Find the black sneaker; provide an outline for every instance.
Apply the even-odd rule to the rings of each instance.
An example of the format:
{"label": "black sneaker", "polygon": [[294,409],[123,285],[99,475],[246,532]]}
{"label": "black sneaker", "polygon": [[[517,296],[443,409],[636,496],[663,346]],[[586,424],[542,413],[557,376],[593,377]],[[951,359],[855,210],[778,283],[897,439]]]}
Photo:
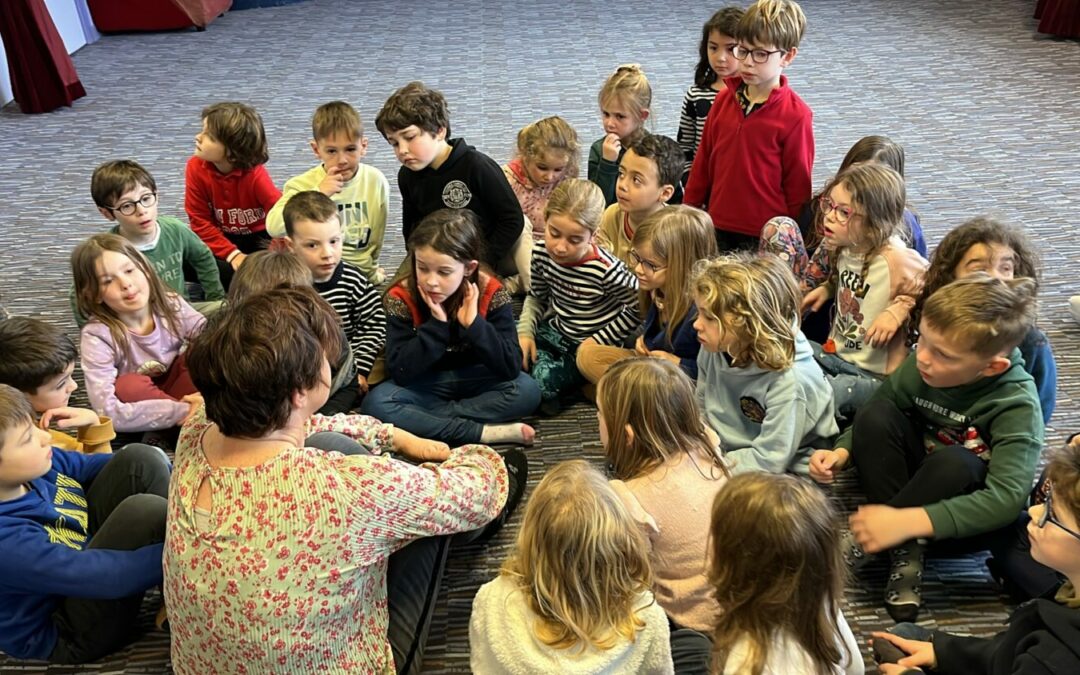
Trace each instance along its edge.
{"label": "black sneaker", "polygon": [[528,462],[526,454],[521,449],[514,448],[498,452],[504,461],[508,476],[508,491],[506,503],[501,511],[490,523],[479,529],[464,533],[455,537],[455,544],[470,544],[485,543],[501,530],[521,501],[526,487],[528,476]]}

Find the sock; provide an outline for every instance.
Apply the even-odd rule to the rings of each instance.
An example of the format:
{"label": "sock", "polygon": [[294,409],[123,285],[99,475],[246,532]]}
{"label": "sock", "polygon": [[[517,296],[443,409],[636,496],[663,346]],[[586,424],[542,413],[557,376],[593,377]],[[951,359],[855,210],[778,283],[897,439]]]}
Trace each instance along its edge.
{"label": "sock", "polygon": [[532,445],[535,435],[535,431],[531,426],[521,423],[507,423],[505,424],[494,424],[484,425],[480,440],[481,444],[500,444],[505,443],[527,445]]}
{"label": "sock", "polygon": [[923,543],[917,540],[911,540],[891,550],[890,555],[891,560],[890,573],[886,586],[885,595],[886,608],[891,617],[898,622],[914,622],[922,605],[921,588],[923,569]]}

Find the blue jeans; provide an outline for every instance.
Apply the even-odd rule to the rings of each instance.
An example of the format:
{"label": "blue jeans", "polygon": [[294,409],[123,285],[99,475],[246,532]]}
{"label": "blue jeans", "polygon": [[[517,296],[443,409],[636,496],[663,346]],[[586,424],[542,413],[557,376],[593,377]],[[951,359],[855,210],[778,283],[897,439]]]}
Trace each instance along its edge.
{"label": "blue jeans", "polygon": [[452,446],[479,442],[484,424],[510,422],[532,414],[540,402],[540,390],[536,382],[526,373],[519,373],[515,379],[506,381],[495,378],[485,366],[474,365],[454,370],[437,371],[405,388],[389,380],[373,388],[362,401],[361,411],[384,422],[391,423],[421,437],[443,441]]}
{"label": "blue jeans", "polygon": [[851,420],[857,411],[867,402],[882,382],[883,378],[847,362],[837,355],[824,352],[821,344],[810,342],[815,358],[833,389],[836,414]]}

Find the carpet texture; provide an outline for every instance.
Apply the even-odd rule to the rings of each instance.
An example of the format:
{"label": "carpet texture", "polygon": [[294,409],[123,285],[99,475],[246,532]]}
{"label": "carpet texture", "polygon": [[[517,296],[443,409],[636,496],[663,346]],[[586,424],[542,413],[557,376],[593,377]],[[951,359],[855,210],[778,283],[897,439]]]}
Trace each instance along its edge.
{"label": "carpet texture", "polygon": [[[78,241],[107,227],[89,197],[92,168],[104,160],[131,157],[145,165],[158,180],[161,214],[183,216],[183,173],[204,106],[219,100],[244,100],[261,111],[271,145],[270,173],[279,185],[316,162],[308,147],[311,112],[322,102],[340,98],[355,104],[368,127],[370,162],[395,182],[398,164],[372,124],[376,112],[392,90],[416,78],[442,90],[450,102],[453,132],[502,163],[510,158],[518,128],[538,118],[559,113],[576,127],[586,146],[601,135],[596,96],[604,77],[621,62],[642,63],[654,87],[653,131],[674,136],[683,93],[692,79],[701,24],[717,6],[625,0],[616,5],[588,0],[571,3],[544,0],[522,3],[467,0],[448,6],[412,2],[319,0],[227,14],[204,31],[107,36],[72,57],[89,95],[71,107],[47,115],[23,116],[13,103],[0,111],[0,292],[9,311],[53,321],[76,333],[67,305],[68,256]],[[822,186],[853,142],[870,133],[887,134],[906,147],[909,200],[921,216],[931,249],[950,228],[977,214],[994,214],[1027,227],[1044,258],[1039,323],[1050,338],[1059,365],[1058,408],[1047,435],[1052,446],[1074,429],[1080,385],[1080,330],[1068,316],[1066,297],[1080,291],[1074,271],[1080,259],[1074,224],[1080,193],[1076,156],[1080,131],[1080,43],[1042,38],[1034,32],[1033,1],[805,0],[808,33],[788,74],[792,85],[814,110],[817,151],[813,183]],[[488,546],[461,549],[451,556],[428,643],[424,672],[468,673],[468,616],[477,586],[493,577],[514,540],[521,509]],[[986,573],[981,556],[928,561],[923,625],[988,636],[1001,627],[1011,608]],[[529,452],[532,487],[547,468],[565,458],[600,458],[594,408],[577,403],[551,419],[537,420],[538,442]],[[49,667],[0,657],[2,673],[170,673],[167,636],[154,632],[105,661],[78,667]],[[880,601],[886,566],[878,561],[850,586],[845,613],[857,635],[892,625]],[[393,270],[403,256],[398,192],[393,186],[384,266]],[[861,500],[848,476],[833,491],[838,503],[848,511]]]}

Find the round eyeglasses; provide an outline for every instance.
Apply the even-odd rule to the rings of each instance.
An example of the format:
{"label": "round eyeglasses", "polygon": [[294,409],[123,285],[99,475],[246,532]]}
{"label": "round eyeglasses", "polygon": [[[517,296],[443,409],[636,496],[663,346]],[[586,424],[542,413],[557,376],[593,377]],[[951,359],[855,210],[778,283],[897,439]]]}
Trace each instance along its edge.
{"label": "round eyeglasses", "polygon": [[826,196],[822,196],[819,201],[821,211],[824,216],[835,211],[835,218],[839,224],[845,225],[849,222],[851,218],[858,215],[851,206],[843,205],[839,205]]}
{"label": "round eyeglasses", "polygon": [[737,46],[732,49],[732,53],[735,58],[740,61],[745,61],[749,55],[755,64],[763,64],[767,62],[772,55],[777,53],[786,54],[788,50],[779,50],[747,49],[741,46]]}
{"label": "round eyeglasses", "polygon": [[664,269],[666,269],[666,266],[657,265],[651,261],[645,259],[638,255],[635,250],[631,249],[629,252],[629,258],[633,264],[632,267],[635,267],[640,264],[643,268],[651,273],[655,273]]}
{"label": "round eyeglasses", "polygon": [[143,195],[136,201],[129,201],[122,203],[115,207],[107,207],[110,211],[122,213],[122,215],[129,216],[135,214],[139,205],[147,209],[157,203],[157,196],[155,192],[151,192]]}

